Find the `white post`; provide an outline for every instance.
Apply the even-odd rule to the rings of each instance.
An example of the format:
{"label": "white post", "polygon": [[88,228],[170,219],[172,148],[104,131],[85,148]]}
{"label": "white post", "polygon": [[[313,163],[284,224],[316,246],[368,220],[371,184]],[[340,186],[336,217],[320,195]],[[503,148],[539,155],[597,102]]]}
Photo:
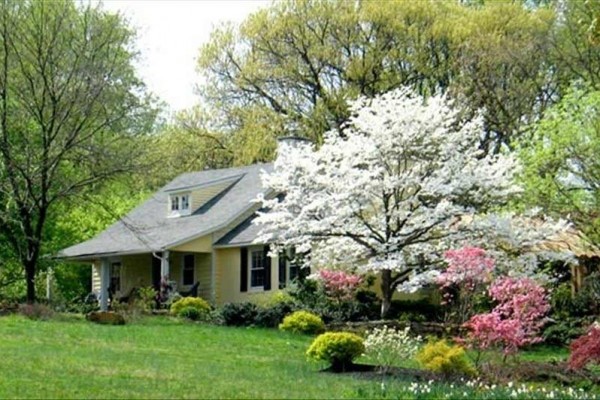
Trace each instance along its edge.
{"label": "white post", "polygon": [[108,259],[104,258],[101,261],[101,267],[100,276],[101,280],[100,293],[100,307],[101,311],[108,311],[108,296],[109,298],[108,290],[110,279],[110,263]]}
{"label": "white post", "polygon": [[46,297],[48,302],[52,301],[51,300],[52,294],[51,286],[52,282],[52,276],[53,272],[52,268],[50,268],[47,270],[46,281]]}
{"label": "white post", "polygon": [[161,262],[161,278],[165,279],[167,282],[170,278],[170,268],[169,259],[170,253],[167,249],[162,253]]}

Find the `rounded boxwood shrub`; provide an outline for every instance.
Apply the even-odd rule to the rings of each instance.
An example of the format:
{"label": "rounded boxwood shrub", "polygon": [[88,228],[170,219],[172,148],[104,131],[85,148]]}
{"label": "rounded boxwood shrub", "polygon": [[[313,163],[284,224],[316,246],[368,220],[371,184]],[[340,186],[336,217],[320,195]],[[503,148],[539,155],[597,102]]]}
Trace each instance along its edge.
{"label": "rounded boxwood shrub", "polygon": [[362,338],[355,334],[347,332],[328,332],[318,336],[312,343],[306,353],[309,359],[317,361],[328,361],[331,365],[331,369],[338,372],[347,370],[352,364],[353,360],[363,354],[365,350],[364,342]]}
{"label": "rounded boxwood shrub", "polygon": [[280,330],[296,333],[313,334],[321,333],[326,329],[323,320],[319,316],[306,311],[297,311],[285,317],[279,327]]}
{"label": "rounded boxwood shrub", "polygon": [[[198,312],[197,319],[208,314],[211,308],[209,304],[203,299],[195,297],[185,297],[175,302],[171,305],[170,310],[171,314],[181,317],[186,317],[181,314],[184,309],[195,308]],[[189,313],[189,309],[187,312]]]}
{"label": "rounded boxwood shrub", "polygon": [[188,306],[180,310],[178,316],[184,318],[194,321],[198,320],[201,318],[202,314],[197,308]]}
{"label": "rounded boxwood shrub", "polygon": [[420,352],[416,355],[416,359],[424,368],[435,372],[439,372],[445,375],[475,375],[476,371],[468,359],[463,347],[456,345],[451,346],[444,340],[438,340],[425,345]]}

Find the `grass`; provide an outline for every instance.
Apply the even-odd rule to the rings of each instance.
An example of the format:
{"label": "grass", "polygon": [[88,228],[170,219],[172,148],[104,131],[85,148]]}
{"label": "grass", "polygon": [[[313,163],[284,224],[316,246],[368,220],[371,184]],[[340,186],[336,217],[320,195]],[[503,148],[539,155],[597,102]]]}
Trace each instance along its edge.
{"label": "grass", "polygon": [[167,318],[152,318],[143,323],[120,326],[104,326],[92,324],[82,320],[56,321],[32,321],[16,316],[0,318],[0,398],[28,397],[73,398],[105,398],[109,397],[130,398],[233,398],[298,398],[339,397],[361,385],[351,378],[317,372],[320,366],[307,363],[304,353],[312,338],[304,336],[287,334],[272,330],[220,327],[178,322]]}
{"label": "grass", "polygon": [[[383,389],[380,382],[365,380],[348,374],[338,375],[318,372],[323,366],[306,362],[305,352],[312,338],[307,336],[288,334],[274,330],[220,327],[182,322],[168,318],[156,317],[123,326],[104,326],[92,324],[79,317],[48,321],[33,321],[14,315],[0,318],[0,398],[267,398],[334,398],[379,397],[385,395],[392,398],[435,398],[434,393],[447,395],[454,393],[442,385],[434,386],[431,395],[409,391],[407,382],[389,381]],[[547,350],[528,356],[538,359],[557,355]]]}

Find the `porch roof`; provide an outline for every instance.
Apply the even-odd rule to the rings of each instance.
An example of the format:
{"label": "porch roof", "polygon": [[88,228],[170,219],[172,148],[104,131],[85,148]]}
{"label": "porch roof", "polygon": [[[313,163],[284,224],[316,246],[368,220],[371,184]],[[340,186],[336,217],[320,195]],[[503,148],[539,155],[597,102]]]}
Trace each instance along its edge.
{"label": "porch roof", "polygon": [[[165,250],[171,247],[227,227],[241,214],[253,207],[260,208],[252,201],[261,193],[266,194],[261,182],[260,175],[263,170],[268,172],[272,170],[272,164],[256,164],[251,166],[186,173],[179,176],[155,193],[149,199],[95,237],[89,240],[61,250],[57,256],[61,258],[76,259],[94,258],[105,255],[130,254]],[[173,189],[197,186],[237,177],[230,186],[190,215],[170,218],[168,212],[169,194]]]}

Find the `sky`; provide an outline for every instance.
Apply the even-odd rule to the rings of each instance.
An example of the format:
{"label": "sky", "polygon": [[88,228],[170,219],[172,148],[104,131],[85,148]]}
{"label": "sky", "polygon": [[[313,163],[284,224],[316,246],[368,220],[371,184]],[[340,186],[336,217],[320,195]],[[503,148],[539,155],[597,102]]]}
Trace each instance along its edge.
{"label": "sky", "polygon": [[138,33],[137,47],[141,54],[137,67],[139,73],[151,91],[167,104],[170,111],[177,111],[199,103],[199,98],[194,92],[195,85],[201,80],[195,69],[199,48],[208,41],[213,28],[226,21],[241,22],[251,13],[270,4],[270,0],[105,0],[101,3],[106,10],[124,14]]}

